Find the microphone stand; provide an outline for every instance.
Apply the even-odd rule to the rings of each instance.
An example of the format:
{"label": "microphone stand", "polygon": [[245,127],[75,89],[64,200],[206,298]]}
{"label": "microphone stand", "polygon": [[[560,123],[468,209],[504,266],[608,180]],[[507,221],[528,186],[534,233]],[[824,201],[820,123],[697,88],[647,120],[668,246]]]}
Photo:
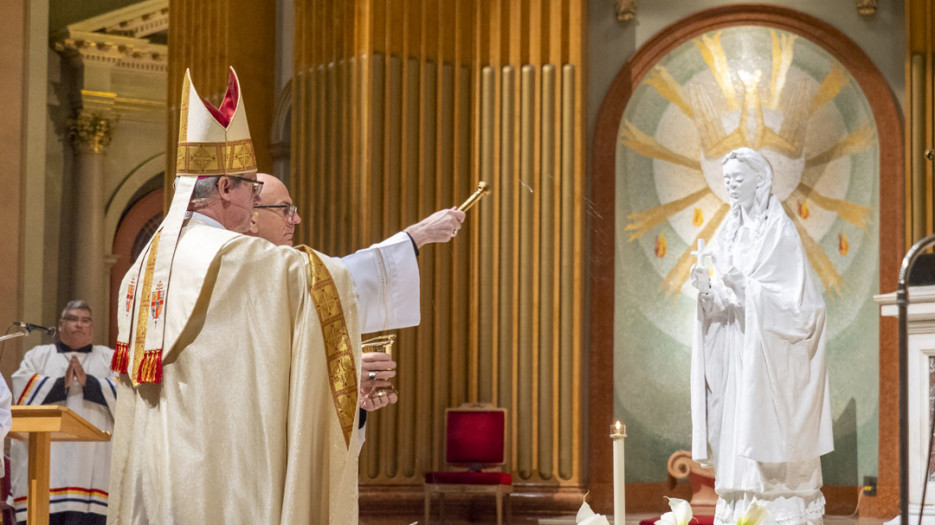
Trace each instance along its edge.
{"label": "microphone stand", "polygon": [[[896,295],[898,311],[899,349],[898,359],[899,373],[899,421],[900,457],[900,525],[909,525],[909,490],[908,467],[909,463],[908,432],[908,309],[909,302],[908,291],[909,274],[922,251],[935,244],[935,235],[931,235],[920,240],[913,245],[904,257],[900,270]],[[924,510],[925,490],[927,486],[930,462],[925,467],[925,479],[923,483],[923,499],[920,505],[920,523]],[[933,432],[929,432],[928,457],[931,462],[931,453]],[[935,428],[935,418],[932,418],[933,428]]]}
{"label": "microphone stand", "polygon": [[20,337],[25,337],[29,333],[24,331],[22,332],[15,332],[13,333],[0,336],[0,342]]}

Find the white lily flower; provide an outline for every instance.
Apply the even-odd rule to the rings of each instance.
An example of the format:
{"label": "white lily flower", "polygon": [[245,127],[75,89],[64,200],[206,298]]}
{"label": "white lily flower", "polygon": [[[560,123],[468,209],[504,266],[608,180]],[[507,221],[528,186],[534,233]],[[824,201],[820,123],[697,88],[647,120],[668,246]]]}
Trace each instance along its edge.
{"label": "white lily flower", "polygon": [[693,515],[691,507],[688,501],[677,498],[668,498],[670,507],[673,510],[662,515],[660,519],[655,522],[655,525],[689,525],[689,522],[693,519]]}
{"label": "white lily flower", "polygon": [[766,519],[769,514],[766,508],[766,506],[761,504],[754,499],[753,501],[745,513],[738,521],[738,525],[757,525]]}
{"label": "white lily flower", "polygon": [[590,506],[586,501],[587,493],[583,499],[583,502],[576,516],[576,525],[609,525],[608,520],[602,515],[594,513]]}

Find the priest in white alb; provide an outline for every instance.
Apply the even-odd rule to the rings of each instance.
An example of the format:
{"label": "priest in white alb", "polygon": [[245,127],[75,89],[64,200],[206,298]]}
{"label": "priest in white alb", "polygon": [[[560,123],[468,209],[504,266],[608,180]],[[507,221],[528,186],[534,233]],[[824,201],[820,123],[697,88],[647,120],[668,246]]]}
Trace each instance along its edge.
{"label": "priest in white alb", "polygon": [[[16,405],[54,405],[65,406],[101,430],[112,431],[114,424],[113,414],[116,398],[114,374],[108,369],[115,351],[105,346],[92,344],[95,335],[91,307],[84,300],[72,300],[65,305],[58,323],[59,340],[52,344],[39,345],[29,350],[12,376]],[[111,450],[111,442],[61,442],[51,444],[49,499],[49,524],[54,525],[80,524],[92,525],[105,523],[107,517]],[[17,523],[26,523],[29,492],[28,481],[28,443],[15,440],[11,444],[11,480]]]}
{"label": "priest in white alb", "polygon": [[[383,300],[377,312],[367,312],[381,328],[398,328],[418,322],[418,283],[398,281],[399,264],[388,251],[378,250],[376,270],[365,292],[341,262],[307,248],[278,247],[260,238],[246,236],[263,183],[256,180],[257,169],[238,80],[232,69],[226,95],[218,109],[201,100],[186,74],[182,91],[175,191],[167,217],[121,283],[118,316],[118,345],[113,365],[120,373],[111,478],[110,523],[176,523],[353,524],[357,522],[358,389],[360,362],[360,316],[356,294],[378,294]],[[443,225],[453,232],[464,216],[451,215]],[[415,306],[401,306],[414,292]]]}
{"label": "priest in white alb", "polygon": [[766,505],[770,517],[764,523],[821,524],[824,510],[820,456],[833,450],[828,380],[825,361],[826,316],[824,303],[795,227],[772,192],[772,168],[762,154],[745,147],[728,153],[722,160],[722,171],[732,208],[715,235],[711,253],[715,270],[712,276],[702,264],[691,267],[691,283],[699,290],[691,372],[692,450],[694,459],[715,469],[715,489],[719,497],[716,507],[715,524],[735,524],[754,500]]}

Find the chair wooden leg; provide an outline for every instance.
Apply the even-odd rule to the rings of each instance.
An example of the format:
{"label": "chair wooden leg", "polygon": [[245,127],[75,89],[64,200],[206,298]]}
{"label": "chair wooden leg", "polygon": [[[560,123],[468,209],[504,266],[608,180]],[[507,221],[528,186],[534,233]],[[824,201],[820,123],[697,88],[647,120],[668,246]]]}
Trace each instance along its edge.
{"label": "chair wooden leg", "polygon": [[512,494],[508,493],[504,496],[506,496],[506,502],[507,524],[510,525],[512,522],[511,499],[511,495]]}
{"label": "chair wooden leg", "polygon": [[496,505],[497,525],[502,525],[503,496],[502,492],[498,490],[496,494]]}
{"label": "chair wooden leg", "polygon": [[425,494],[424,508],[425,514],[425,525],[429,525],[430,521],[430,514],[431,496],[431,492],[426,487]]}
{"label": "chair wooden leg", "polygon": [[440,496],[440,518],[441,522],[443,525],[446,523],[445,510],[445,493],[441,491]]}

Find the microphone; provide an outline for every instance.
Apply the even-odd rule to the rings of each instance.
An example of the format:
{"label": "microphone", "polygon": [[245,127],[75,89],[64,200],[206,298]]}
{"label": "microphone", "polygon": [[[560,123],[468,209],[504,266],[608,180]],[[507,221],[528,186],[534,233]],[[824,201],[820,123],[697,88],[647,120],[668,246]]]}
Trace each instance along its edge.
{"label": "microphone", "polygon": [[12,322],[14,325],[25,329],[30,333],[35,330],[47,333],[50,336],[54,336],[56,332],[56,328],[52,327],[47,327],[25,322],[19,321]]}

